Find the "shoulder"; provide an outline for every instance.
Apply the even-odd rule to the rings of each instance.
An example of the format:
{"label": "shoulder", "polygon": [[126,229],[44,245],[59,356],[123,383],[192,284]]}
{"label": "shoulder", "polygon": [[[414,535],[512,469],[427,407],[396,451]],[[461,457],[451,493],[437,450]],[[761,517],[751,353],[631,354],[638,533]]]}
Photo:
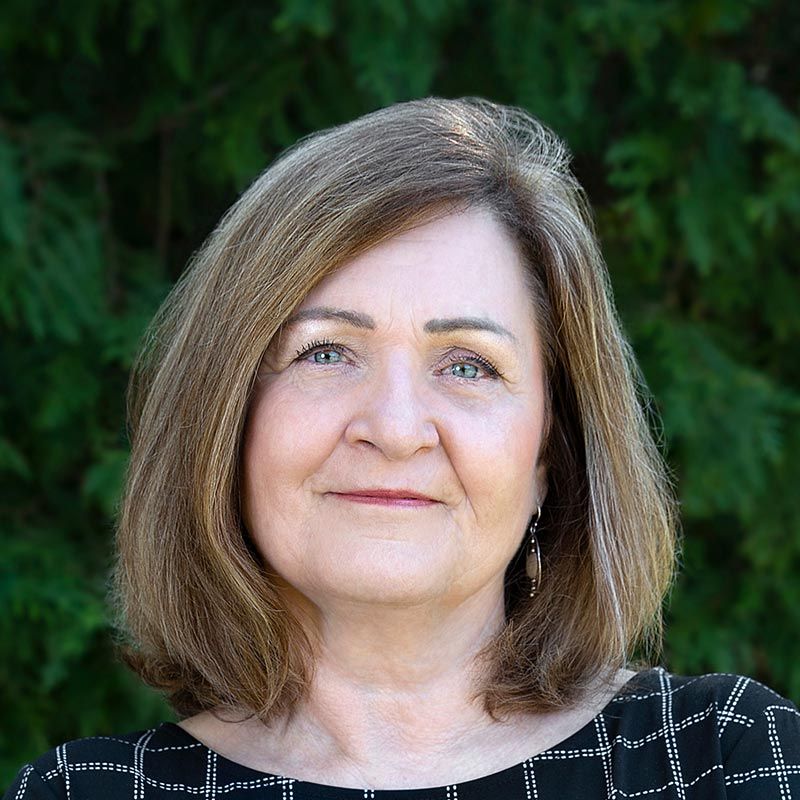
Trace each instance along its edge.
{"label": "shoulder", "polygon": [[671,674],[661,667],[636,674],[615,697],[611,707],[623,708],[630,705],[632,713],[641,712],[643,708],[650,708],[666,715],[683,717],[703,711],[714,715],[722,732],[731,725],[749,729],[760,719],[767,719],[779,716],[794,720],[798,720],[798,709],[792,702],[756,680],[742,675],[717,673],[689,677]]}
{"label": "shoulder", "polygon": [[184,777],[191,783],[193,772],[205,773],[205,758],[200,744],[188,743],[175,733],[175,725],[163,724],[154,728],[113,736],[94,736],[66,742],[45,753],[23,767],[4,796],[4,800],[47,800],[54,798],[68,798],[72,800],[113,797],[120,798],[140,796],[146,783],[150,789],[169,786]]}
{"label": "shoulder", "polygon": [[713,674],[691,677],[673,675],[660,668],[640,673],[632,679],[607,707],[604,716],[626,748],[634,747],[641,756],[646,744],[659,745],[668,759],[673,779],[689,782],[715,774],[733,796],[749,797],[746,791],[770,791],[780,787],[782,797],[793,787],[800,792],[800,713],[793,703],[757,681],[741,675]]}
{"label": "shoulder", "polygon": [[670,696],[677,703],[694,703],[706,700],[732,707],[741,705],[760,707],[776,703],[792,708],[796,708],[792,702],[756,680],[746,676],[728,673],[713,673],[696,676],[685,676],[673,674],[661,667],[657,667],[636,673],[625,685],[615,698],[615,702],[629,702]]}

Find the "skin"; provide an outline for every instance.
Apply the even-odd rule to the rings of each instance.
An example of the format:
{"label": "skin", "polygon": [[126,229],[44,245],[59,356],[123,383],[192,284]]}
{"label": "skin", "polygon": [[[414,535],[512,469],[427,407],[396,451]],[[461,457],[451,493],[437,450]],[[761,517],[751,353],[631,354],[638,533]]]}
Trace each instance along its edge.
{"label": "skin", "polygon": [[[290,717],[266,727],[257,720],[230,723],[205,713],[180,723],[189,733],[228,758],[259,770],[328,785],[381,788],[415,788],[464,781],[507,768],[559,742],[588,722],[606,704],[614,688],[596,692],[575,708],[544,715],[525,715],[499,722],[488,718],[475,696],[474,656],[504,624],[503,579],[506,567],[523,542],[529,520],[546,495],[546,470],[538,460],[545,424],[545,383],[536,322],[519,254],[510,236],[487,210],[476,209],[431,221],[369,250],[321,282],[302,303],[299,315],[265,356],[245,430],[243,508],[250,534],[317,646],[316,670],[307,698]],[[351,493],[374,487],[409,489],[429,496],[433,501],[418,505],[358,503]],[[463,328],[431,332],[432,321],[465,318],[487,320],[501,332]],[[348,311],[350,318],[317,319],[319,308]]]}

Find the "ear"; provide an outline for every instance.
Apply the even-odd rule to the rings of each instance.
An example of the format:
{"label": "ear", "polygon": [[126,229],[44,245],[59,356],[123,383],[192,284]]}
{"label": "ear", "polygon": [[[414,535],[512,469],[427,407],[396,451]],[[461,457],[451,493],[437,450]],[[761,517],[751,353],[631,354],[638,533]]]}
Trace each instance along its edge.
{"label": "ear", "polygon": [[535,498],[537,503],[540,507],[544,506],[545,499],[548,491],[547,468],[545,464],[541,462],[536,466],[535,491]]}

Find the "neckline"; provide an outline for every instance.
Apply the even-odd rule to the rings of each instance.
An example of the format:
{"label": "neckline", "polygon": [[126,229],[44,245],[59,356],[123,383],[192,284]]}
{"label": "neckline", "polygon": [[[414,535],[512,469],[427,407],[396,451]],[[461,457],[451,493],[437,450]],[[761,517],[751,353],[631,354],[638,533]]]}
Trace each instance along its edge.
{"label": "neckline", "polygon": [[212,749],[174,722],[163,722],[155,729],[182,740],[183,744],[193,745],[214,756],[218,766],[222,765],[239,780],[279,784],[291,784],[297,789],[302,789],[303,797],[331,800],[335,798],[342,800],[369,797],[375,800],[421,800],[430,796],[432,792],[449,792],[451,786],[467,787],[487,792],[494,788],[499,788],[518,775],[519,771],[531,762],[551,759],[555,753],[569,747],[593,729],[597,720],[605,714],[611,706],[648,682],[647,678],[663,671],[662,667],[652,667],[634,673],[617,691],[600,711],[579,729],[560,741],[518,763],[504,769],[468,780],[446,785],[408,788],[393,788],[345,787],[318,783],[258,770],[233,760]]}

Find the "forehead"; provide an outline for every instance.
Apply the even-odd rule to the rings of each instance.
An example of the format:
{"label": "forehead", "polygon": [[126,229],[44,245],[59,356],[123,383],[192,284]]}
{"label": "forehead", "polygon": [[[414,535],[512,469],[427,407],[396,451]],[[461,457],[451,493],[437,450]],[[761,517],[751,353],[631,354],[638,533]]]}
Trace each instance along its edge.
{"label": "forehead", "polygon": [[381,320],[403,314],[428,318],[444,316],[490,316],[502,324],[520,327],[532,321],[532,304],[519,251],[511,236],[489,211],[476,209],[435,219],[383,242],[345,264],[318,284],[303,301],[299,310],[320,305],[331,305],[356,309],[376,315]]}

